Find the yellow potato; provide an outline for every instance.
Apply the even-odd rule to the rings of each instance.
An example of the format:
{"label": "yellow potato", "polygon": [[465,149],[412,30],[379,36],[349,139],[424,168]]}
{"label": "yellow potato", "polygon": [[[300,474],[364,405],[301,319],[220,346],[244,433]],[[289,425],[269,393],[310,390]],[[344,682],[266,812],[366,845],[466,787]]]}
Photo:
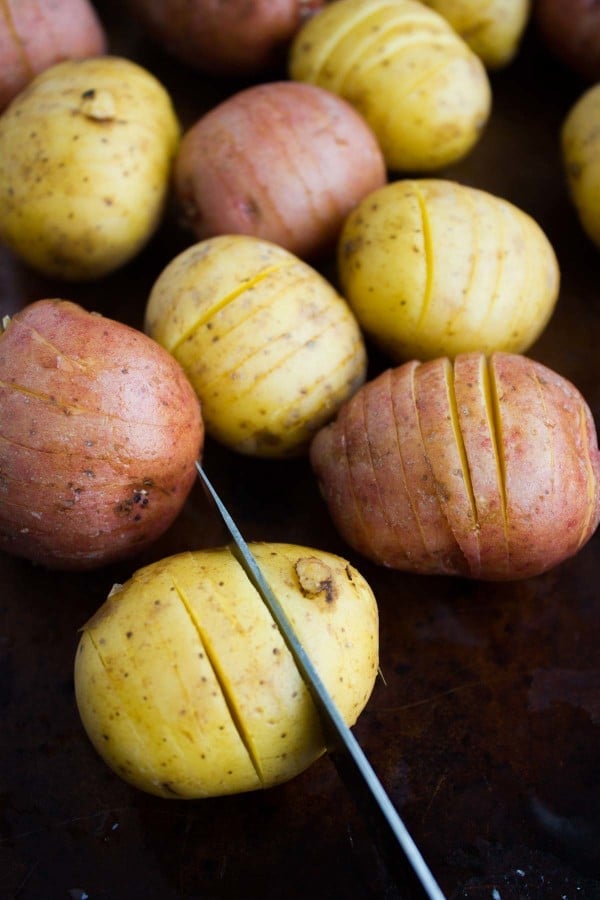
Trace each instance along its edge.
{"label": "yellow potato", "polygon": [[[121,777],[141,789],[163,797],[198,798],[269,787],[297,775],[325,751],[320,722],[309,693],[284,642],[267,609],[228,547],[178,554],[141,569],[124,585],[115,586],[104,605],[84,628],[75,660],[75,691],[82,722],[96,750]],[[250,547],[346,723],[354,724],[371,694],[378,668],[378,614],[375,598],[367,582],[347,561],[329,553],[295,545],[260,543]]]}
{"label": "yellow potato", "polygon": [[222,235],[191,246],[170,262],[153,286],[146,309],[145,330],[178,359],[201,400],[206,433],[240,453],[266,457],[283,457],[304,453],[313,434],[365,380],[366,354],[360,328],[348,305],[317,271],[278,245],[247,235]]}
{"label": "yellow potato", "polygon": [[563,124],[561,136],[563,160],[569,191],[583,229],[596,245],[600,247],[600,84],[596,84],[585,92],[571,108]]}
{"label": "yellow potato", "polygon": [[491,89],[484,65],[442,16],[415,0],[336,0],[307,20],[295,37],[290,49],[289,72],[294,80],[311,82],[343,97],[363,115],[379,140],[388,168],[397,171],[429,172],[453,163],[467,154],[479,138],[491,110]]}
{"label": "yellow potato", "polygon": [[339,276],[343,291],[364,330],[397,361],[414,358],[421,360],[475,350],[487,353],[497,350],[519,353],[530,347],[543,330],[554,309],[559,289],[559,269],[556,255],[545,233],[531,216],[510,203],[487,192],[442,179],[418,179],[393,182],[368,196],[347,218],[338,245]]}
{"label": "yellow potato", "polygon": [[524,31],[529,20],[531,9],[531,0],[422,0],[426,5],[444,17],[469,46],[482,60],[488,69],[497,69],[509,63],[517,52]]}
{"label": "yellow potato", "polygon": [[113,271],[134,256],[148,240],[160,221],[168,188],[171,166],[178,145],[180,129],[169,95],[152,74],[129,60],[110,56],[61,62],[42,73],[17,97],[0,118],[0,238],[28,264],[50,276],[73,280],[93,279]]}

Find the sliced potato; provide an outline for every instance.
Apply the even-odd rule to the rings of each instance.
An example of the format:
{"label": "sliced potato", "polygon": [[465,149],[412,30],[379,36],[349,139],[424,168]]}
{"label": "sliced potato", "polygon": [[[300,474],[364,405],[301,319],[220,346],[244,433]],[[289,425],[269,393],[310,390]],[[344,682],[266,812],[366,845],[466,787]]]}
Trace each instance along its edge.
{"label": "sliced potato", "polygon": [[[450,359],[442,358],[424,363],[409,362],[366,383],[340,411],[334,422],[319,431],[311,444],[310,459],[334,523],[349,545],[378,563],[407,571],[458,575],[487,580],[519,579],[540,574],[577,553],[594,533],[600,521],[600,455],[594,421],[586,401],[571,383],[541,364],[518,354],[494,353],[489,359],[477,352]],[[383,511],[381,485],[387,482],[390,489],[401,484],[394,501],[395,515]],[[414,553],[414,534],[409,530],[413,512],[417,516],[424,543],[430,553]],[[392,472],[398,465],[398,454],[386,452],[391,442],[398,441],[408,492]],[[346,457],[343,492],[338,487],[338,462]],[[393,393],[394,419],[388,419],[388,385]],[[349,494],[356,500],[351,515],[347,513]],[[381,435],[383,427],[391,431],[387,442]],[[350,442],[348,422],[355,422]],[[406,504],[403,516],[396,509]],[[387,510],[393,508],[386,496]]]}
{"label": "sliced potato", "polygon": [[443,179],[407,179],[388,184],[365,198],[347,218],[338,243],[338,270],[342,290],[364,330],[397,362],[413,359],[425,360],[472,351],[524,352],[538,338],[552,315],[558,297],[560,273],[555,251],[540,225],[523,210],[488,192]]}
{"label": "sliced potato", "polygon": [[248,235],[222,235],[191,246],[172,261],[155,282],[146,307],[145,327],[148,334],[172,353],[181,364],[201,400],[206,431],[216,439],[240,453],[266,457],[284,457],[305,454],[311,437],[363,383],[366,371],[366,352],[360,328],[349,306],[328,281],[314,269],[282,247]]}
{"label": "sliced potato", "polygon": [[[291,655],[268,610],[229,548],[180,553],[139,570],[125,585],[117,585],[96,615],[85,625],[75,660],[75,685],[78,707],[85,729],[100,755],[119,775],[141,789],[163,797],[197,798],[269,787],[297,775],[325,751],[319,716]],[[378,667],[378,619],[375,598],[365,579],[345,560],[326,552],[287,544],[251,544],[251,549],[324,683],[349,726],[355,722],[371,694]]]}

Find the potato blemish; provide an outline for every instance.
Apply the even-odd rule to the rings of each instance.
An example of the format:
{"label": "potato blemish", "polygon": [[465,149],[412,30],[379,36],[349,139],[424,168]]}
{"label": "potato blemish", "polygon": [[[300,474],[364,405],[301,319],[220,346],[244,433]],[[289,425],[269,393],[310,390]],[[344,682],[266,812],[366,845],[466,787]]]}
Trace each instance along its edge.
{"label": "potato blemish", "polygon": [[332,603],[335,599],[337,591],[333,572],[327,564],[315,557],[305,557],[297,560],[294,566],[300,587],[305,596],[315,597],[325,592],[326,603]]}

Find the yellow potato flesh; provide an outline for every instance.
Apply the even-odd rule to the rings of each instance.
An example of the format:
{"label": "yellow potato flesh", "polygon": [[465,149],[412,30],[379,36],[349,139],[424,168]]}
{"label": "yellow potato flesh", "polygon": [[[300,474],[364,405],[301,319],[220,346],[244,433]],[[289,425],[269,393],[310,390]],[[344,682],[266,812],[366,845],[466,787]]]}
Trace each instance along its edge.
{"label": "yellow potato flesh", "polygon": [[[165,797],[204,797],[268,787],[295,776],[325,750],[320,721],[306,687],[269,612],[228,548],[180,554],[146,567],[113,592],[96,616],[85,626],[75,661],[76,698],[82,720],[91,741],[108,764],[122,777],[143,790]],[[367,701],[376,678],[378,656],[377,611],[373,593],[358,572],[337,556],[293,545],[257,544],[251,547],[325,684],[349,725],[354,723]]]}
{"label": "yellow potato flesh", "polygon": [[171,164],[179,141],[179,125],[168,94],[154,76],[129,60],[111,56],[59,63],[42,73],[17,97],[0,118],[0,189],[4,198],[0,214],[0,234],[3,240],[32,266],[50,275],[71,280],[87,280],[109,273],[137,254],[156,228],[164,207]]}
{"label": "yellow potato flesh", "polygon": [[479,575],[481,566],[477,517],[462,435],[459,428],[452,376],[452,365],[448,359],[421,365],[415,372],[415,391],[420,433],[426,457],[430,466],[433,483],[442,510],[454,535],[455,541],[467,560],[468,567],[475,577]]}
{"label": "yellow potato flesh", "polygon": [[173,354],[181,364],[201,400],[206,432],[240,452],[265,456],[293,455],[303,451],[311,436],[365,379],[366,355],[360,330],[348,305],[316,271],[285,250],[255,238],[237,235],[213,238],[185,251],[166,268],[153,287],[146,310],[146,331]]}
{"label": "yellow potato flesh", "polygon": [[542,229],[531,217],[506,201],[482,191],[442,179],[400,180],[372,193],[349,216],[339,239],[338,268],[343,291],[363,327],[395,360],[417,358],[422,360],[479,350],[489,354],[495,350],[523,352],[537,339],[552,313],[558,296],[560,273],[554,251]]}
{"label": "yellow potato flesh", "polygon": [[343,0],[327,6],[305,23],[293,42],[290,58],[290,74],[295,80],[312,82],[342,96],[361,112],[377,136],[389,169],[396,170],[431,171],[458,159],[469,151],[477,140],[490,112],[491,100],[490,86],[482,63],[440,15],[411,0],[390,3],[385,0]]}
{"label": "yellow potato flesh", "polygon": [[492,389],[487,361],[480,353],[460,355],[454,362],[453,385],[460,432],[466,455],[465,473],[470,482],[474,503],[479,539],[480,555],[492,571],[507,575],[510,571],[504,471],[499,443],[500,421],[497,397],[492,396]]}

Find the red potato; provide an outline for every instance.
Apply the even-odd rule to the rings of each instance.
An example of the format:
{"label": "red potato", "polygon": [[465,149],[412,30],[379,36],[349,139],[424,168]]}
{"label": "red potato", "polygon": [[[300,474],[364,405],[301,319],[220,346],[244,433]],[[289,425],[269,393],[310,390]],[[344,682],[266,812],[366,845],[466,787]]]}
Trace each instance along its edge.
{"label": "red potato", "polygon": [[385,372],[364,386],[341,409],[335,421],[318,432],[310,447],[310,461],[333,520],[343,538],[356,550],[379,564],[415,573],[456,575],[485,580],[511,580],[538,575],[575,554],[590,538],[600,522],[600,456],[593,418],[584,398],[570,382],[539,363],[518,354],[496,353],[488,357],[476,352],[459,355],[453,363],[444,357],[421,364],[413,361]]}
{"label": "red potato", "polygon": [[535,0],[534,9],[534,19],[539,32],[548,49],[559,59],[571,69],[590,81],[594,82],[600,79],[600,7],[596,0],[539,0]]}
{"label": "red potato", "polygon": [[218,0],[127,0],[128,6],[153,38],[176,58],[192,67],[216,75],[250,75],[266,72],[281,64],[290,41],[305,20],[324,5],[325,0],[231,0],[225,3]]}
{"label": "red potato", "polygon": [[0,549],[52,568],[85,570],[139,553],[165,531],[179,513],[195,480],[195,461],[202,449],[204,431],[198,400],[179,365],[170,354],[144,334],[121,323],[94,314],[67,300],[40,300],[3,322],[0,340]]}
{"label": "red potato", "polygon": [[4,109],[15,96],[40,72],[61,61],[101,55],[106,51],[106,37],[102,24],[91,3],[86,0],[8,0],[0,5],[0,110]]}
{"label": "red potato", "polygon": [[247,234],[274,242],[305,259],[332,248],[347,215],[368,194],[386,183],[386,166],[374,134],[363,118],[345,100],[317,86],[291,82],[272,82],[242,90],[208,112],[184,135],[174,165],[175,194],[185,222],[199,240],[226,233]]}

